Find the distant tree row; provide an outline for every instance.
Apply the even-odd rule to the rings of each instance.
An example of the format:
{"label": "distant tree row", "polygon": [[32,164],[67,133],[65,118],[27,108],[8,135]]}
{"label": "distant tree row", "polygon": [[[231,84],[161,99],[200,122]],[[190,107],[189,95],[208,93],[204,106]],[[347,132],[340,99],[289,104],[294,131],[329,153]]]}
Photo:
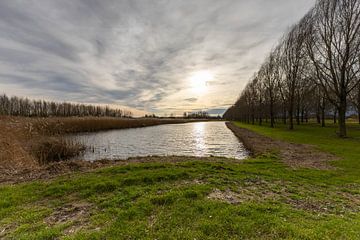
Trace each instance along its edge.
{"label": "distant tree row", "polygon": [[199,119],[206,119],[210,118],[210,116],[208,112],[204,111],[200,111],[196,112],[191,112],[187,113],[185,111],[183,115],[184,118]]}
{"label": "distant tree row", "polygon": [[145,114],[144,117],[147,118],[160,118],[154,114]]}
{"label": "distant tree row", "polygon": [[360,121],[360,0],[318,0],[313,9],[283,37],[277,47],[273,50],[242,92],[237,102],[223,116],[228,119],[233,119],[262,124],[264,119],[269,119],[272,128],[278,119],[289,125],[290,130],[294,128],[294,123],[299,124],[305,121],[311,116],[316,116],[318,122],[325,126],[325,118],[331,115],[339,124],[339,136],[346,137],[346,114],[350,112],[357,112]]}
{"label": "distant tree row", "polygon": [[132,113],[129,111],[118,109],[113,109],[109,107],[105,107],[90,105],[81,104],[65,103],[67,102],[62,103],[39,100],[30,100],[26,98],[13,97],[9,97],[3,94],[0,98],[0,115],[22,116],[29,117],[48,117],[52,116],[63,117],[80,116],[78,117],[90,116],[94,116],[101,117],[99,116],[116,117],[132,117]]}

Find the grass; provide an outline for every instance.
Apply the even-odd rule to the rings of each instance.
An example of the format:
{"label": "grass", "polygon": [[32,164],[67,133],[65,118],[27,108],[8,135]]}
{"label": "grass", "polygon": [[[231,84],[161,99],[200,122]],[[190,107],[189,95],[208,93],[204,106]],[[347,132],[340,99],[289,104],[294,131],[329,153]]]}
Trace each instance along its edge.
{"label": "grass", "polygon": [[297,143],[306,144],[310,144],[315,146],[322,151],[329,152],[338,156],[341,160],[333,162],[333,165],[343,170],[336,171],[338,175],[335,179],[331,179],[331,181],[338,180],[345,180],[360,182],[360,125],[357,123],[348,123],[348,138],[344,139],[338,138],[336,134],[338,130],[337,125],[329,123],[327,123],[327,127],[321,128],[318,124],[312,123],[304,125],[295,126],[295,130],[291,131],[287,129],[287,127],[279,123],[276,128],[272,129],[265,125],[265,126],[250,125],[237,122],[236,125],[247,128],[260,134],[268,136],[272,138]]}
{"label": "grass", "polygon": [[335,134],[335,127],[319,128],[311,124],[299,127],[293,133],[280,126],[272,131],[269,128],[236,123],[241,126],[272,137],[293,142],[312,144],[323,150],[336,154],[342,159],[333,163],[338,169],[324,171],[313,169],[291,169],[284,165],[275,154],[269,154],[239,162],[231,159],[213,158],[202,161],[189,157],[184,157],[184,161],[179,163],[151,162],[143,164],[133,163],[127,165],[106,168],[92,172],[65,176],[49,181],[38,181],[24,184],[0,186],[0,237],[11,239],[52,239],[56,238],[69,239],[360,239],[360,183],[359,179],[360,173],[360,132],[356,124],[349,128],[350,139],[338,139]]}

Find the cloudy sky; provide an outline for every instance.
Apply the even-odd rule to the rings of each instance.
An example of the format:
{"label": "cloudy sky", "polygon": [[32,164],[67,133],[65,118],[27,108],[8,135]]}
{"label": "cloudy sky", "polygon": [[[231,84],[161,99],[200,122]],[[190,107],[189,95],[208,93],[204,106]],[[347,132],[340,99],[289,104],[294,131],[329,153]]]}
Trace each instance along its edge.
{"label": "cloudy sky", "polygon": [[100,104],[106,104],[162,114],[179,113],[205,108],[212,113],[220,112],[235,101],[240,91],[284,32],[301,18],[316,1],[314,0],[131,0],[0,0],[0,93],[42,99]]}

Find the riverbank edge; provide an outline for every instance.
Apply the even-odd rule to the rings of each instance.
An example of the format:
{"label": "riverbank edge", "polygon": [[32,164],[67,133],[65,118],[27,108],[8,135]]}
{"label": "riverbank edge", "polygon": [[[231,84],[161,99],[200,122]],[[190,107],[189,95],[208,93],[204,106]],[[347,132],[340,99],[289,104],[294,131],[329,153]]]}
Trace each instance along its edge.
{"label": "riverbank edge", "polygon": [[240,123],[234,122],[226,122],[226,126],[238,137],[245,147],[250,153],[251,156],[256,157],[260,155],[272,153],[279,155],[280,159],[288,166],[292,168],[308,168],[326,170],[335,169],[331,164],[332,161],[340,160],[338,157],[330,153],[321,151],[314,146],[310,145],[287,142],[270,138],[245,128]]}

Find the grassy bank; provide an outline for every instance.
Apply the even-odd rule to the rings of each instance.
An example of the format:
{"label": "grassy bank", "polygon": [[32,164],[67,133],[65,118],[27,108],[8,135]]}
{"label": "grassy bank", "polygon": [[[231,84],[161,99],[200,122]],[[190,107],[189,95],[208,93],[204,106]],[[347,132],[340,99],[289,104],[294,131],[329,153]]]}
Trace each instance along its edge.
{"label": "grassy bank", "polygon": [[174,161],[167,158],[151,158],[148,163],[134,163],[101,169],[94,172],[73,174],[48,181],[38,181],[24,184],[0,186],[0,237],[12,239],[51,239],[55,238],[72,239],[360,239],[360,233],[360,174],[359,163],[360,155],[359,142],[360,133],[356,126],[350,127],[350,139],[337,139],[333,128],[318,129],[311,125],[301,127],[294,132],[290,132],[281,127],[271,130],[266,127],[238,124],[238,125],[275,138],[300,143],[315,144],[317,148],[334,153],[342,159],[332,163],[337,169],[327,170],[289,168],[274,152],[248,159],[244,162],[220,158],[212,158],[200,159],[188,157],[177,157]]}
{"label": "grassy bank", "polygon": [[360,182],[360,125],[356,123],[348,123],[348,138],[344,139],[337,137],[337,133],[338,129],[336,124],[328,124],[328,126],[324,128],[319,127],[319,125],[314,123],[304,125],[296,126],[296,129],[292,131],[288,130],[287,126],[279,124],[275,129],[272,129],[265,125],[265,126],[250,125],[237,122],[236,125],[240,127],[244,127],[250,130],[272,138],[290,142],[313,145],[318,149],[322,151],[331,153],[339,157],[339,160],[331,163],[335,167],[339,168],[334,177],[329,181],[344,180]]}

